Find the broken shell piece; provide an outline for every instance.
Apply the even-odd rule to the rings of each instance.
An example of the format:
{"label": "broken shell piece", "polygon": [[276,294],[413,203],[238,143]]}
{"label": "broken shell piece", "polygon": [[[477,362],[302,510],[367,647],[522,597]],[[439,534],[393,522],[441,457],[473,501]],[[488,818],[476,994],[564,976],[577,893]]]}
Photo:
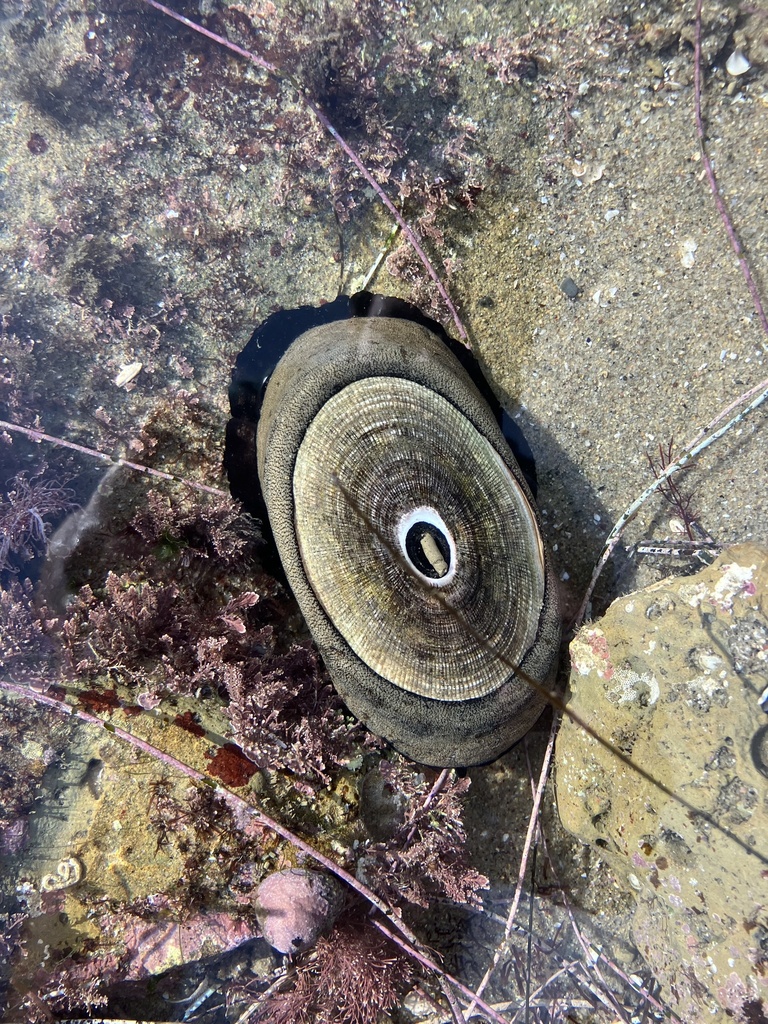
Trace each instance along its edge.
{"label": "broken shell piece", "polygon": [[77,857],[69,857],[59,862],[54,872],[43,876],[40,883],[40,892],[51,892],[72,887],[82,879],[84,872],[83,865]]}
{"label": "broken shell piece", "polygon": [[669,519],[668,526],[671,535],[676,536],[682,536],[687,535],[688,530],[684,521],[678,517],[673,517]]}
{"label": "broken shell piece", "polygon": [[699,244],[693,239],[690,238],[683,241],[680,247],[680,260],[681,264],[684,268],[689,269],[695,265],[696,259],[696,252]]}
{"label": "broken shell piece", "polygon": [[121,370],[114,380],[114,383],[119,387],[125,387],[135,379],[143,368],[143,364],[138,361],[122,366]]}
{"label": "broken shell piece", "polygon": [[751,65],[744,53],[741,50],[737,49],[731,53],[726,62],[726,70],[731,76],[736,77],[743,75],[750,70]]}
{"label": "broken shell piece", "polygon": [[573,176],[582,179],[585,183],[590,184],[596,183],[602,178],[605,167],[605,163],[592,160],[585,161],[574,161],[571,169]]}

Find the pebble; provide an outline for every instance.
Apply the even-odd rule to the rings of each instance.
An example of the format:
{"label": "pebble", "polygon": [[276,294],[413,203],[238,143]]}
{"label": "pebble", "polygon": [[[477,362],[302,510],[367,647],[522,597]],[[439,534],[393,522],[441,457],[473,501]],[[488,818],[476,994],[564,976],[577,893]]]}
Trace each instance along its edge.
{"label": "pebble", "polygon": [[565,277],[561,283],[560,287],[562,291],[568,298],[573,300],[577,299],[582,292],[583,289],[570,277]]}

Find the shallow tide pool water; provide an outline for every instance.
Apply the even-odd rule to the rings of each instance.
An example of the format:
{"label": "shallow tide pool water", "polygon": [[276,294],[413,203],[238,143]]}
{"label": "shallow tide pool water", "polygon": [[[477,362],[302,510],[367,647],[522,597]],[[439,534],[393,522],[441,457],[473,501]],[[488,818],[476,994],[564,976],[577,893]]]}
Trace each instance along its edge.
{"label": "shallow tide pool water", "polygon": [[[177,10],[278,67],[278,78],[143,4],[21,0],[0,7],[0,490],[0,680],[10,685],[0,699],[0,1020],[291,1021],[456,1021],[469,996],[449,1008],[435,974],[377,930],[402,920],[424,954],[473,991],[493,964],[485,1001],[502,1021],[690,1019],[638,951],[637,890],[597,840],[609,809],[595,786],[586,846],[560,824],[552,781],[543,788],[540,821],[518,883],[532,800],[551,731],[549,710],[523,742],[492,764],[439,779],[367,735],[336,699],[277,563],[252,520],[230,497],[222,467],[231,367],[256,326],[276,309],[326,302],[362,287],[411,300],[457,337],[452,314],[393,218],[299,96],[297,84],[325,113],[421,238],[496,395],[522,430],[535,456],[544,539],[552,554],[567,633],[612,525],[661,468],[719,413],[766,376],[766,337],[705,176],[694,119],[694,3],[409,3],[377,0],[186,4]],[[699,571],[722,547],[768,540],[764,407],[759,407],[677,478],[701,556],[678,556],[680,508],[656,495],[642,508],[599,580],[590,611],[596,620],[614,600],[662,579]],[[702,7],[701,59],[707,147],[759,296],[767,293],[768,22],[763,12],[718,2]],[[270,821],[319,851],[383,900],[395,922],[348,887],[319,945],[287,961],[263,940],[255,891],[269,872],[318,866]],[[716,674],[731,668],[764,680],[765,638],[757,611],[719,666],[720,650],[692,642],[688,665],[707,686],[707,714],[719,715]],[[765,1020],[765,1002],[727,983],[710,1019]],[[736,832],[765,801],[765,787],[731,784],[723,811]],[[764,977],[768,930],[764,908],[741,928],[755,938],[755,978]],[[753,884],[766,885],[762,859]]]}

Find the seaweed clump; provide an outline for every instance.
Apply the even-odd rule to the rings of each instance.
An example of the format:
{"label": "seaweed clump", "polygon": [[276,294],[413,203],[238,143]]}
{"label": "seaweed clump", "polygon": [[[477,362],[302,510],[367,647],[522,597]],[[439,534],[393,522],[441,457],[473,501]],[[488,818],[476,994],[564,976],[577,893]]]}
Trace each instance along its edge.
{"label": "seaweed clump", "polygon": [[5,497],[0,502],[0,572],[6,579],[8,574],[18,574],[26,565],[45,553],[53,522],[59,519],[74,507],[72,490],[49,476],[47,463],[42,462],[34,472],[19,471],[7,485]]}
{"label": "seaweed clump", "polygon": [[[78,709],[141,734],[160,725],[180,757],[252,800],[362,880],[401,914],[446,899],[476,903],[485,878],[470,868],[460,807],[470,781],[447,774],[439,791],[432,793],[435,776],[394,755],[391,762],[381,760],[383,745],[348,714],[310,643],[291,595],[262,569],[263,543],[252,523],[228,497],[192,495],[124,475],[119,485],[104,490],[59,568],[67,592],[54,612],[46,609],[44,587],[13,579],[0,599],[0,617],[16,644],[5,665],[45,675]],[[169,966],[159,952],[179,947],[175,929],[187,927],[196,935],[215,925],[220,952],[258,932],[254,898],[260,882],[272,871],[303,864],[297,850],[208,787],[190,786],[157,765],[145,799],[147,857],[168,865],[164,889],[123,896],[102,888],[98,872],[87,869],[84,886],[8,908],[9,914],[28,912],[28,923],[11,929],[6,961],[13,963],[35,917],[84,909],[88,918],[100,922],[101,939],[75,942],[48,966],[28,964],[11,1003],[35,1020],[71,1012],[108,1011],[119,1006],[118,993],[126,981],[136,984]],[[367,1024],[401,997],[414,971],[403,954],[369,924],[367,906],[350,890],[344,912],[330,933],[284,966],[285,980],[275,991],[261,978],[231,985],[231,998],[261,1002],[265,1020],[323,1020]],[[393,815],[370,807],[370,778],[395,795]],[[5,844],[23,857],[23,842],[16,843],[12,822],[24,809],[14,804],[2,829]],[[163,937],[151,959],[137,935]]]}
{"label": "seaweed clump", "polygon": [[294,984],[289,991],[275,994],[269,999],[259,1019],[264,1024],[308,1024],[337,1021],[347,1024],[376,1024],[380,1013],[389,1011],[398,1003],[414,978],[413,964],[371,925],[361,922],[356,915],[347,915],[336,926],[331,934],[320,938],[311,954],[307,955],[297,966]]}

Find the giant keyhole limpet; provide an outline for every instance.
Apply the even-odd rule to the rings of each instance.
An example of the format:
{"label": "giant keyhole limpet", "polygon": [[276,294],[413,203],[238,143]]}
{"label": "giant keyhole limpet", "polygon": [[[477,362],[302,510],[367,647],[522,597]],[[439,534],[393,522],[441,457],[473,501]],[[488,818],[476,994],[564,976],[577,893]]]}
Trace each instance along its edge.
{"label": "giant keyhole limpet", "polygon": [[545,702],[513,668],[545,684],[554,672],[561,635],[556,590],[532,494],[489,403],[490,394],[467,357],[439,326],[402,301],[361,293],[320,307],[278,312],[259,328],[237,360],[230,391],[232,418],[228,427],[226,463],[233,493],[269,523],[283,568],[336,687],[352,713],[412,759],[435,766],[458,766],[489,762],[528,731]]}

